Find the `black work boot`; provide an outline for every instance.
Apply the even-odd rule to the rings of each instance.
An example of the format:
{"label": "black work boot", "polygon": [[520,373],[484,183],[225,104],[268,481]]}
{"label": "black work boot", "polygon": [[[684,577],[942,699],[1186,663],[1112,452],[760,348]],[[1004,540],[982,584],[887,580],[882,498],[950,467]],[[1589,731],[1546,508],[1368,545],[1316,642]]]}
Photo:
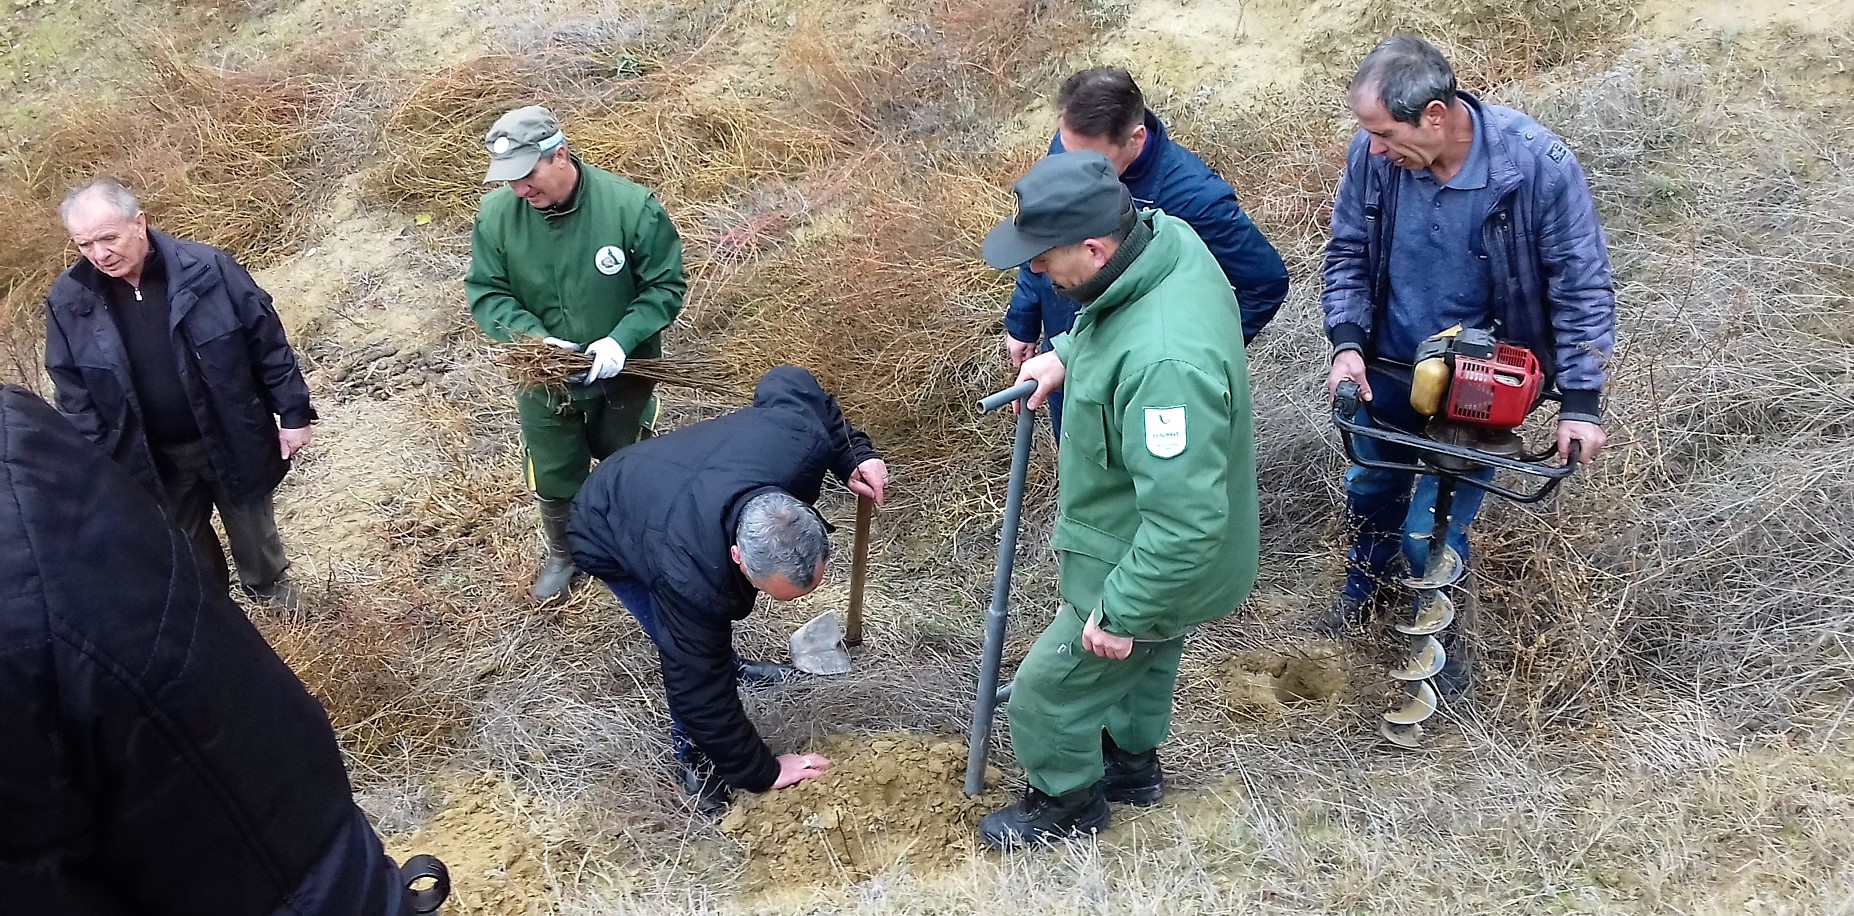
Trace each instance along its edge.
{"label": "black work boot", "polygon": [[737,668],[737,680],[740,685],[748,687],[757,687],[773,685],[786,681],[796,675],[797,669],[787,665],[751,659],[740,659]]}
{"label": "black work boot", "polygon": [[540,529],[545,550],[545,556],[533,582],[531,596],[537,601],[544,603],[553,601],[565,595],[577,571],[573,563],[568,545],[567,530],[571,506],[571,499],[547,499],[537,498],[541,521]]}
{"label": "black work boot", "polygon": [[993,849],[1008,850],[1031,844],[1059,842],[1072,836],[1094,834],[1109,825],[1111,814],[1099,783],[1058,797],[1052,797],[1031,786],[1019,801],[984,817],[978,830],[981,841]]}
{"label": "black work boot", "polygon": [[698,813],[705,815],[718,814],[726,810],[730,802],[730,788],[718,775],[711,761],[700,750],[690,750],[678,763],[682,788],[690,797]]}
{"label": "black work boot", "polygon": [[1120,750],[1107,733],[1103,731],[1103,745],[1105,773],[1097,785],[1106,800],[1141,807],[1147,807],[1158,804],[1164,795],[1164,778],[1162,764],[1155,748],[1138,754]]}

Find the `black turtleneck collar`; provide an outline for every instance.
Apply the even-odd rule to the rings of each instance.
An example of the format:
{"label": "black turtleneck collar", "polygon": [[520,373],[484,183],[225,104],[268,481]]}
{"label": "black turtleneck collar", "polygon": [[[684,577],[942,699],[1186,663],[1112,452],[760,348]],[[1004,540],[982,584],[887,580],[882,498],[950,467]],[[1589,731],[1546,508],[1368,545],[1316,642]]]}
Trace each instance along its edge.
{"label": "black turtleneck collar", "polygon": [[1141,254],[1153,238],[1154,232],[1145,219],[1136,217],[1133,230],[1111,258],[1094,276],[1072,288],[1057,288],[1058,293],[1085,306],[1090,305],[1116,281]]}

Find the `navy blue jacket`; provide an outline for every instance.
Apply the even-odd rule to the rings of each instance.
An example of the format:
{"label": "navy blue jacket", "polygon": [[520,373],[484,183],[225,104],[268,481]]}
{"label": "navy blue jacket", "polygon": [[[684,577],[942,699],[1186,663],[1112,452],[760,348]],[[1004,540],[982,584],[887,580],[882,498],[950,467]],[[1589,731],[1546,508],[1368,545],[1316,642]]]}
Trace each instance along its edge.
{"label": "navy blue jacket", "polygon": [[628,446],[597,466],[573,503],[568,540],[577,567],[605,582],[636,579],[649,589],[664,646],[659,654],[668,703],[689,739],[715,762],[718,774],[732,787],[763,793],[778,777],[778,763],[746,716],[732,674],[732,623],[750,614],[757,592],[729,556],[739,512],[747,497],[776,486],[807,503],[815,503],[827,472],[846,482],[861,462],[878,457],[867,437],[848,423],[836,403],[807,370],[784,365],[770,371],[759,381],[752,406]]}
{"label": "navy blue jacket", "polygon": [[353,800],[335,738],[324,712],[221,588],[214,590],[185,538],[168,523],[156,499],[53,409],[18,387],[0,388],[0,913],[81,916],[394,916],[412,912],[398,871]]}
{"label": "navy blue jacket", "polygon": [[[1479,111],[1480,141],[1488,145],[1490,205],[1473,246],[1490,265],[1489,323],[1500,339],[1532,349],[1565,400],[1560,418],[1598,422],[1607,361],[1615,344],[1615,300],[1607,248],[1581,164],[1561,140],[1530,117],[1509,108],[1485,104],[1464,91],[1459,98]],[[1397,165],[1369,153],[1370,135],[1361,130],[1352,141],[1331,219],[1332,237],[1325,254],[1323,303],[1325,329],[1335,348],[1358,348],[1367,355],[1409,361],[1414,353],[1377,353],[1374,331],[1388,302],[1389,251],[1396,212]]]}
{"label": "navy blue jacket", "polygon": [[[290,467],[279,451],[278,424],[297,429],[316,419],[308,389],[269,295],[224,251],[150,230],[151,258],[162,258],[168,279],[174,359],[223,496],[234,499],[272,491]],[[105,276],[82,259],[54,281],[46,299],[46,368],[54,384],[56,405],[84,435],[96,443],[157,494],[162,493],[133,384],[125,345],[106,304]]]}
{"label": "navy blue jacket", "polygon": [[[1273,317],[1288,295],[1289,279],[1283,259],[1242,209],[1231,186],[1212,171],[1201,159],[1170,139],[1163,124],[1149,109],[1144,116],[1149,137],[1140,155],[1121,177],[1139,208],[1156,208],[1189,224],[1213,253],[1237,296],[1245,343],[1254,338]],[[1006,331],[1015,339],[1032,343],[1061,334],[1072,326],[1079,304],[1058,294],[1049,279],[1028,269],[1027,265],[1019,268],[1016,285],[1005,319]],[[1059,137],[1051,142],[1050,154],[1064,152]]]}

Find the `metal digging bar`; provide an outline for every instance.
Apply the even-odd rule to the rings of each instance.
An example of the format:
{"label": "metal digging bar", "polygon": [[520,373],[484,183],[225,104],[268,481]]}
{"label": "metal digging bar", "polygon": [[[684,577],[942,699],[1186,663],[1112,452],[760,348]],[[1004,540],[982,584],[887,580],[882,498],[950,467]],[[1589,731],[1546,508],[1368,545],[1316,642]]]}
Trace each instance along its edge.
{"label": "metal digging bar", "polygon": [[[991,601],[985,617],[985,636],[980,665],[980,675],[970,732],[969,752],[964,791],[969,797],[982,793],[996,708],[1009,698],[1010,685],[998,686],[1008,612],[1010,587],[1034,423],[1034,413],[1025,405],[1018,411],[1005,507]],[[982,414],[1028,398],[1036,389],[1036,382],[1031,379],[982,399],[977,406]]]}
{"label": "metal digging bar", "polygon": [[[1458,607],[1467,608],[1465,615],[1472,620],[1471,598],[1466,593],[1451,598],[1450,592],[1467,574],[1465,559],[1446,544],[1456,487],[1464,484],[1519,503],[1535,503],[1549,496],[1576,468],[1576,444],[1563,466],[1540,464],[1556,452],[1552,449],[1517,459],[1360,422],[1356,417],[1363,408],[1357,383],[1345,380],[1336,389],[1332,419],[1339,430],[1349,460],[1369,468],[1438,476],[1438,486],[1426,565],[1421,576],[1402,580],[1417,595],[1413,620],[1392,627],[1410,639],[1405,659],[1388,673],[1403,686],[1406,698],[1402,705],[1383,714],[1379,734],[1395,746],[1413,750],[1422,748],[1422,723],[1434,715],[1439,705],[1439,695],[1431,680],[1447,663],[1447,652],[1437,636],[1456,620]],[[1404,446],[1416,451],[1420,460],[1411,463],[1360,459],[1353,444],[1355,435]],[[1544,479],[1537,491],[1518,491],[1469,476],[1490,467]]]}

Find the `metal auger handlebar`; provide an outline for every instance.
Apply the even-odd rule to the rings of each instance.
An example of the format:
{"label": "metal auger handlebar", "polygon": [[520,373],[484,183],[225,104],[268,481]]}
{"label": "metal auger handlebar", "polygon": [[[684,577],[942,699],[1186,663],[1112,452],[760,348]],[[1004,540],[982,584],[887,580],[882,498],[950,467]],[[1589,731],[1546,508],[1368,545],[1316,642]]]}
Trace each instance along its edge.
{"label": "metal auger handlebar", "polygon": [[[970,730],[969,754],[964,789],[967,796],[976,796],[984,790],[984,780],[996,708],[1008,698],[1011,685],[998,686],[1008,616],[1009,594],[1034,424],[1034,413],[1025,403],[1017,413],[1014,440],[992,597],[985,619],[985,637],[980,663],[980,677]],[[983,414],[1027,398],[1035,392],[1037,383],[1031,379],[982,399],[977,406]]]}
{"label": "metal auger handlebar", "polygon": [[[1391,744],[1408,749],[1421,749],[1424,722],[1436,713],[1442,698],[1432,679],[1448,665],[1450,647],[1441,636],[1461,616],[1471,625],[1474,614],[1471,593],[1450,594],[1467,574],[1466,559],[1447,543],[1456,486],[1465,485],[1520,503],[1536,503],[1546,498],[1577,469],[1578,443],[1574,443],[1562,466],[1543,463],[1557,453],[1553,446],[1517,458],[1470,448],[1360,421],[1359,413],[1366,410],[1357,383],[1347,380],[1336,386],[1332,420],[1339,430],[1348,459],[1362,467],[1437,476],[1437,492],[1425,566],[1421,576],[1402,580],[1415,594],[1415,613],[1409,622],[1392,624],[1409,642],[1404,660],[1388,672],[1403,687],[1405,698],[1401,705],[1383,714],[1378,731]],[[1353,437],[1363,437],[1408,448],[1426,460],[1403,462],[1361,458],[1356,449]],[[1471,476],[1486,469],[1510,471],[1543,481],[1535,490],[1521,491]],[[1464,648],[1456,640],[1454,651]]]}

